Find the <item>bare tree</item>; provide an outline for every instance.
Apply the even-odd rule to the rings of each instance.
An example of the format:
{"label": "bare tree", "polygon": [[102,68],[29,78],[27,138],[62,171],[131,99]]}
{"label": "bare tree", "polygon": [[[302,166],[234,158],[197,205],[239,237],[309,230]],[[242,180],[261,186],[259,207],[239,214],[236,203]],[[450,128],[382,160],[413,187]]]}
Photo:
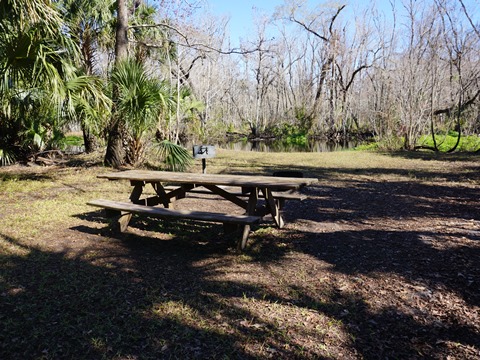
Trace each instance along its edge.
{"label": "bare tree", "polygon": [[479,68],[480,62],[478,58],[478,49],[480,44],[477,30],[472,21],[463,3],[461,3],[462,7],[462,11],[472,26],[472,30],[466,30],[462,25],[462,21],[460,18],[461,11],[451,4],[446,0],[435,0],[443,26],[444,46],[449,75],[450,98],[446,101],[449,105],[434,111],[434,115],[444,115],[454,119],[455,125],[455,129],[458,135],[456,143],[448,152],[455,151],[460,142],[462,131],[462,125],[461,118],[464,111],[472,105],[480,96],[480,72]]}
{"label": "bare tree", "polygon": [[[456,128],[474,123],[473,116],[466,111],[480,98],[478,52],[480,36],[472,14],[462,1],[440,0],[425,3],[412,0],[402,0],[400,12],[395,7],[398,2],[392,1],[392,13],[387,17],[368,9],[349,20],[345,17],[351,14],[346,6],[305,8],[306,1],[290,0],[275,13],[273,23],[278,27],[274,37],[265,29],[273,24],[265,16],[259,22],[254,35],[235,48],[229,43],[224,19],[185,16],[175,21],[160,21],[154,24],[136,24],[135,27],[160,27],[169,33],[170,45],[175,47],[177,57],[171,57],[161,76],[168,76],[170,81],[179,87],[188,86],[205,105],[201,113],[199,126],[192,122],[186,123],[179,112],[169,131],[176,137],[183,131],[204,133],[208,130],[242,129],[257,134],[269,126],[278,126],[284,122],[303,129],[345,137],[353,127],[369,129],[381,139],[395,138],[402,139],[404,148],[413,149],[419,145],[418,140],[429,131],[434,135],[454,120]],[[143,45],[153,47],[163,45],[152,43]]]}

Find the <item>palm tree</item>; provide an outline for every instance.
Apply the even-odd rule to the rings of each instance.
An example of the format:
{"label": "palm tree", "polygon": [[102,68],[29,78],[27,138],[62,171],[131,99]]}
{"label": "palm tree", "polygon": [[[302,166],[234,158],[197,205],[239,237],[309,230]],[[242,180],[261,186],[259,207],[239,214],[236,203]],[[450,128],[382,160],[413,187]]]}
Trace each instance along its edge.
{"label": "palm tree", "polygon": [[129,164],[135,164],[142,160],[144,152],[144,143],[145,135],[149,133],[153,135],[157,127],[158,119],[162,114],[169,111],[168,109],[174,107],[169,91],[169,86],[164,82],[149,76],[143,65],[135,60],[131,59],[127,59],[119,63],[114,70],[111,77],[112,85],[117,90],[117,97],[115,102],[116,118],[123,119],[126,135],[128,139],[127,153],[126,159]]}
{"label": "palm tree", "polygon": [[[112,108],[112,116],[107,127],[107,147],[104,160],[105,165],[118,168],[124,164],[125,158],[123,143],[123,139],[125,134],[123,122],[115,108]],[[117,12],[115,38],[115,66],[118,66],[120,63],[128,58],[128,38],[127,34],[128,28],[128,13],[126,4],[126,0],[117,0]],[[114,107],[118,100],[118,91],[114,83],[112,90],[112,98]]]}
{"label": "palm tree", "polygon": [[[81,61],[79,65],[87,76],[99,72],[98,65],[99,57],[101,52],[107,52],[113,49],[114,43],[113,37],[115,0],[100,1],[84,0],[64,0],[59,2],[63,10],[62,13],[68,24],[69,33],[79,48],[81,56]],[[105,127],[105,123],[99,121],[98,116],[92,116],[93,114],[82,112],[77,117],[82,129],[85,149],[87,153],[95,151],[98,147],[99,124],[102,123]]]}
{"label": "palm tree", "polygon": [[30,146],[35,145],[39,146],[43,145],[42,135],[45,135],[51,126],[51,110],[58,109],[62,95],[62,76],[71,69],[62,62],[63,53],[72,52],[74,47],[70,40],[61,34],[62,21],[54,7],[50,1],[32,0],[16,1],[8,0],[0,2],[0,86],[2,90],[0,94],[0,128],[2,132],[0,147],[3,151],[2,161],[11,160],[22,153]]}
{"label": "palm tree", "polygon": [[[109,118],[112,104],[110,97],[108,95],[102,79],[95,76],[82,75],[74,77],[65,82],[66,94],[63,113],[67,120],[72,120],[77,123],[80,122],[84,133],[84,144],[86,149],[90,145],[90,152],[94,150],[92,141],[92,137],[96,138],[102,133],[106,126]],[[85,141],[86,138],[90,138],[90,140]],[[90,141],[89,145],[86,144]]]}
{"label": "palm tree", "polygon": [[[141,1],[135,1],[132,11],[129,14],[125,0],[117,0],[117,12],[115,38],[115,66],[133,54],[138,62],[145,63],[152,53],[152,49],[146,43],[155,42],[170,45],[167,35],[155,27],[150,28],[142,26],[146,24],[150,25],[154,24],[154,20],[155,8],[146,5]],[[108,135],[107,147],[104,161],[106,165],[116,167],[122,166],[126,161],[131,161],[125,158],[125,150],[123,145],[125,134],[124,124],[121,118],[117,117],[118,112],[114,109],[110,122],[107,129]],[[130,49],[127,33],[130,29],[132,37],[136,40]],[[117,90],[113,84],[112,98],[115,105],[117,102]],[[156,51],[162,56],[162,50]],[[129,28],[129,16],[131,23]]]}
{"label": "palm tree", "polygon": [[62,126],[68,117],[72,116],[75,102],[84,96],[97,99],[91,104],[102,106],[107,102],[95,79],[87,76],[79,77],[75,65],[79,58],[78,48],[66,32],[66,25],[62,19],[55,3],[49,0],[5,0],[0,3],[0,147],[0,161],[4,164],[31,152],[53,144],[62,136]]}

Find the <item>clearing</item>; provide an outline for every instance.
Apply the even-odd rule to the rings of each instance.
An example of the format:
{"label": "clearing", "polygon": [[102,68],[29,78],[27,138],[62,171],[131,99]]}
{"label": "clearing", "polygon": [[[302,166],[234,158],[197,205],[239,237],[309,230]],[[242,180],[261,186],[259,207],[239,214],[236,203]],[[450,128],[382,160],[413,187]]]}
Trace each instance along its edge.
{"label": "clearing", "polygon": [[[208,172],[272,174],[276,170],[298,170],[321,181],[305,190],[310,199],[299,202],[288,202],[284,213],[288,225],[281,230],[262,224],[250,237],[247,250],[240,255],[222,238],[220,225],[180,221],[162,222],[137,217],[128,233],[117,235],[110,232],[100,210],[86,205],[87,201],[98,198],[128,200],[130,184],[96,179],[98,173],[110,171],[97,163],[100,156],[77,156],[59,166],[41,167],[12,166],[0,169],[0,359],[42,358],[111,359],[205,358],[372,359],[465,359],[480,358],[480,163],[478,156],[407,153],[385,154],[357,152],[302,154],[265,154],[219,150],[215,159],[208,160]],[[186,208],[196,205],[194,196],[183,201]],[[208,211],[227,204],[216,201]]]}

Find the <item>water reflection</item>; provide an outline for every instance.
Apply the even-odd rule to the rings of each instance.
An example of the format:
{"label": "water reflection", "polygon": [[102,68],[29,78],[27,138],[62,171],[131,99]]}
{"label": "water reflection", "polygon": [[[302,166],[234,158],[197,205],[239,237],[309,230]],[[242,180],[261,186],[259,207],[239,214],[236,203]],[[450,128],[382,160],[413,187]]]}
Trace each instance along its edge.
{"label": "water reflection", "polygon": [[68,145],[64,148],[63,152],[66,154],[71,155],[75,155],[80,154],[85,152],[85,146],[83,145]]}
{"label": "water reflection", "polygon": [[239,151],[277,152],[330,152],[344,150],[354,148],[357,144],[349,141],[341,143],[323,141],[319,140],[311,141],[304,145],[289,143],[285,141],[254,141],[253,142],[247,141],[229,142],[221,145],[222,148]]}

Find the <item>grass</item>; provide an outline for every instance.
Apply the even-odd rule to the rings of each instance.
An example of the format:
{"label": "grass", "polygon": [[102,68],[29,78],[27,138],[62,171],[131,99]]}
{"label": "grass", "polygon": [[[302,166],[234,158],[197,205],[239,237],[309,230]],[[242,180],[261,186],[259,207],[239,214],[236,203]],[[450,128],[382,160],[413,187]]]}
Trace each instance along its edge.
{"label": "grass", "polygon": [[66,146],[79,146],[83,145],[84,141],[83,136],[76,135],[72,134],[66,136],[64,141]]}
{"label": "grass", "polygon": [[[356,147],[355,150],[366,151],[378,151],[384,149],[386,150],[391,149],[398,149],[402,148],[403,138],[393,138],[380,142],[373,142],[361,144]],[[447,133],[436,134],[435,138],[438,150],[441,153],[445,153],[454,148],[457,142],[458,133],[454,131],[450,131]],[[480,150],[480,138],[475,135],[462,135],[459,143],[456,149],[457,152],[463,153],[474,152]],[[417,146],[420,146],[434,148],[434,143],[431,135],[423,135],[418,141]]]}
{"label": "grass", "polygon": [[[458,133],[454,131],[450,131],[445,134],[436,134],[436,140],[439,151],[444,152],[448,151],[454,148],[455,144],[457,143]],[[457,148],[458,151],[467,152],[472,152],[476,151],[480,149],[480,137],[471,135],[468,136],[462,135],[460,142]],[[433,147],[433,139],[431,135],[425,135],[420,139],[419,143],[425,146],[429,146]]]}
{"label": "grass", "polygon": [[[270,174],[279,170],[298,170],[321,181],[318,187],[306,190],[311,199],[286,207],[287,227],[280,230],[264,224],[253,233],[246,253],[239,254],[219,236],[222,227],[184,222],[159,223],[146,219],[135,219],[131,231],[120,236],[109,232],[101,212],[86,205],[93,198],[128,200],[130,184],[98,180],[95,175],[111,170],[95,165],[99,161],[83,155],[76,157],[75,167],[0,167],[0,357],[6,359],[36,358],[41,359],[157,359],[162,358],[237,359],[287,358],[291,359],[346,358],[410,358],[423,356],[433,358],[471,358],[480,351],[477,337],[480,323],[476,314],[480,301],[476,287],[479,276],[478,157],[461,154],[431,154],[352,152],[302,154],[241,152],[218,149],[216,158],[207,160],[208,173],[245,173]],[[190,171],[201,173],[200,161]]]}

